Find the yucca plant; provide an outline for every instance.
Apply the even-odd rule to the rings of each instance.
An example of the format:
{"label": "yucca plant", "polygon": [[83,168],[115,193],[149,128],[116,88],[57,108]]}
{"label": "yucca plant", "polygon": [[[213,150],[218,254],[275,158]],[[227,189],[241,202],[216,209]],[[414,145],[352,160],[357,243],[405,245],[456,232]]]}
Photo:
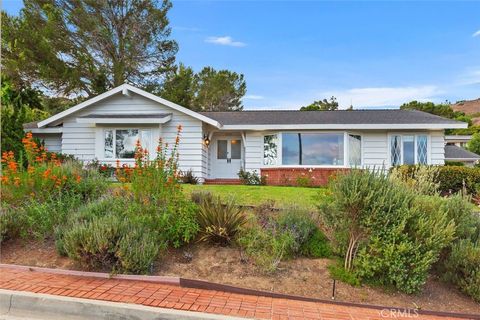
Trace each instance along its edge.
{"label": "yucca plant", "polygon": [[220,197],[203,198],[199,207],[198,216],[197,216],[200,227],[200,241],[207,241],[223,245],[229,244],[234,238],[240,227],[241,227],[246,223],[247,219],[243,208],[238,206],[233,199],[222,202]]}

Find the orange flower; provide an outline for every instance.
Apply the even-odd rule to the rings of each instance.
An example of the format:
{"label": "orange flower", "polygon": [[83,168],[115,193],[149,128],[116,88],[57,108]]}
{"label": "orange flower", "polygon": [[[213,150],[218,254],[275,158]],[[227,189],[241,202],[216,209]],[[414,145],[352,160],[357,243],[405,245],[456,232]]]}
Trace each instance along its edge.
{"label": "orange flower", "polygon": [[5,184],[8,184],[9,180],[8,176],[1,176],[1,182]]}
{"label": "orange flower", "polygon": [[43,174],[43,178],[46,179],[48,179],[51,172],[51,169],[47,169]]}
{"label": "orange flower", "polygon": [[16,172],[18,167],[18,164],[14,161],[10,160],[8,163],[8,167],[12,172]]}
{"label": "orange flower", "polygon": [[20,178],[19,177],[15,177],[14,180],[14,184],[15,186],[19,186],[20,184]]}
{"label": "orange flower", "polygon": [[80,183],[81,179],[80,175],[76,174],[75,178],[77,183]]}

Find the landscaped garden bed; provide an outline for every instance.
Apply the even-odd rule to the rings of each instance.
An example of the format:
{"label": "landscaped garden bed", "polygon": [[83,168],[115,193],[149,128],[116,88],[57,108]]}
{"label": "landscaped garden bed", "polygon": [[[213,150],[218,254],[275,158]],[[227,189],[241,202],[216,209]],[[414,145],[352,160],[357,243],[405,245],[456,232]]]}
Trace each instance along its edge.
{"label": "landscaped garden bed", "polygon": [[155,160],[149,160],[148,153],[138,143],[135,155],[135,165],[131,168],[117,168],[115,174],[120,183],[113,186],[94,167],[84,168],[75,161],[62,162],[56,155],[47,153],[28,136],[24,139],[25,161],[18,161],[12,153],[3,154],[1,233],[1,263],[121,273],[170,275],[210,281],[256,289],[328,299],[332,296],[332,279],[337,279],[336,300],[435,310],[480,313],[480,279],[480,219],[467,195],[440,196],[436,168],[420,167],[411,172],[393,172],[388,175],[383,172],[355,171],[338,175],[328,188],[298,188],[258,186],[193,186],[180,184],[177,169],[177,143],[167,149],[160,140]]}
{"label": "landscaped garden bed", "polygon": [[[240,253],[238,248],[212,246],[204,244],[192,244],[185,248],[172,249],[163,257],[158,260],[153,275],[176,276],[191,279],[196,279],[260,290],[325,299],[331,299],[333,281],[326,266],[334,262],[330,259],[321,259],[299,258],[287,261],[281,263],[279,272],[272,274],[263,274],[255,270],[251,264],[242,262]],[[451,286],[431,276],[421,293],[414,295],[410,295],[380,288],[367,286],[355,287],[339,281],[336,282],[336,301],[351,302],[380,305],[466,313],[480,313],[480,305]],[[16,240],[2,244],[1,263],[15,264],[42,267],[82,270],[80,266],[67,257],[58,256],[53,241],[40,242],[36,241]],[[192,254],[192,260],[187,262],[184,256],[185,251]]]}

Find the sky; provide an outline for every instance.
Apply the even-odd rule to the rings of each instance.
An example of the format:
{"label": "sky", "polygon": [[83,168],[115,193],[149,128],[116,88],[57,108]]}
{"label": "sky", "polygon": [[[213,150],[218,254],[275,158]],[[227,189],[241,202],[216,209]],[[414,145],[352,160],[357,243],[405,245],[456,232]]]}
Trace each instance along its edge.
{"label": "sky", "polygon": [[[395,107],[412,100],[440,102],[480,98],[480,1],[422,1],[376,1],[372,2],[346,1],[173,1],[173,7],[169,13],[172,35],[179,45],[177,60],[199,71],[206,65],[219,69],[227,69],[244,74],[247,85],[247,93],[243,100],[245,109],[297,109],[314,101],[332,96],[336,96],[342,109],[352,105],[356,108],[380,108]],[[3,0],[3,10],[17,15],[22,6],[22,1]]]}

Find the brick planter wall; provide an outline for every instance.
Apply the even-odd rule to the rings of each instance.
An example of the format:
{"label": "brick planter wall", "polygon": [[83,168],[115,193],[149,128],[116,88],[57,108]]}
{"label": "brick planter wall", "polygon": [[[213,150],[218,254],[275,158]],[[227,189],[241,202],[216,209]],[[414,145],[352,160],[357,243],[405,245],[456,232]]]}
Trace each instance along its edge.
{"label": "brick planter wall", "polygon": [[326,185],[331,177],[332,177],[339,172],[350,170],[343,168],[299,168],[286,167],[282,168],[261,168],[261,174],[265,180],[267,185],[288,186],[322,186]]}

